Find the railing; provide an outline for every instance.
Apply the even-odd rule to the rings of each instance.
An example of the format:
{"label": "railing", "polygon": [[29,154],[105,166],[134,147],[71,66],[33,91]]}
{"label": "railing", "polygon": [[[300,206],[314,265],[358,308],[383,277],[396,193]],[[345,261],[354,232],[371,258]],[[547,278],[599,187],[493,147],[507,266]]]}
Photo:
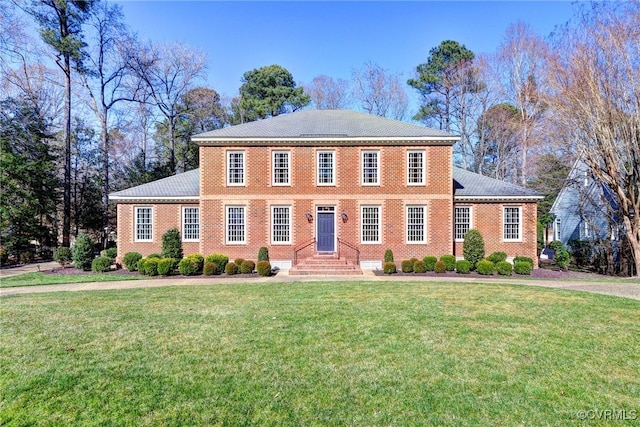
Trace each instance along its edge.
{"label": "railing", "polygon": [[340,258],[341,246],[342,245],[344,245],[351,249],[355,251],[356,265],[359,265],[359,260],[360,252],[358,248],[353,244],[351,243],[338,238],[338,249],[337,253],[338,259]]}
{"label": "railing", "polygon": [[315,236],[314,238],[295,247],[294,248],[294,255],[293,266],[297,265],[298,253],[302,250],[315,243],[316,241]]}

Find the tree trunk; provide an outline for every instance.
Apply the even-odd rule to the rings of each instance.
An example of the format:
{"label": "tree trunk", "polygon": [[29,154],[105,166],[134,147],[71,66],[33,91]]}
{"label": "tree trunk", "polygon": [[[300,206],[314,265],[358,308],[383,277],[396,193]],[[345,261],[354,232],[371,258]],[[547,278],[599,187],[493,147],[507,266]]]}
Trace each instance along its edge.
{"label": "tree trunk", "polygon": [[106,250],[108,240],[109,232],[108,228],[109,222],[108,203],[109,205],[109,136],[107,126],[107,108],[103,107],[101,128],[101,132],[103,156],[103,211],[104,213],[103,224],[104,235],[103,246]]}
{"label": "tree trunk", "polygon": [[70,55],[65,53],[64,58],[65,90],[65,106],[64,119],[65,123],[64,132],[64,170],[63,193],[63,218],[62,241],[62,246],[70,247],[71,223],[71,74]]}

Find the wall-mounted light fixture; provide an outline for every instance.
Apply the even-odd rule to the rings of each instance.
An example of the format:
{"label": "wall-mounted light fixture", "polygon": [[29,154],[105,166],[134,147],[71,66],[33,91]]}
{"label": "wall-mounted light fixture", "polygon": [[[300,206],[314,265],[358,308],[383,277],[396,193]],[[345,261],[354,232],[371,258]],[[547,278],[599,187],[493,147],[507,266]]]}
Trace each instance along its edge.
{"label": "wall-mounted light fixture", "polygon": [[348,220],[348,216],[346,212],[344,210],[341,214],[341,217],[343,222],[347,222]]}
{"label": "wall-mounted light fixture", "polygon": [[311,223],[313,221],[313,217],[311,213],[309,212],[308,211],[305,215],[308,222]]}

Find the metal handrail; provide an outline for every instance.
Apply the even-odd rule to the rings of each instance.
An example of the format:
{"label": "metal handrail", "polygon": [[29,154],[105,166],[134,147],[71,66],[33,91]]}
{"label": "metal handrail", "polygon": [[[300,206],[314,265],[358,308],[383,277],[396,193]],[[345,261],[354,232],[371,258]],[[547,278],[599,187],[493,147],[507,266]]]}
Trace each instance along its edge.
{"label": "metal handrail", "polygon": [[295,247],[294,248],[294,260],[293,265],[297,265],[298,252],[315,243],[316,240],[314,236],[314,238]]}
{"label": "metal handrail", "polygon": [[352,249],[356,252],[356,265],[359,265],[359,257],[360,253],[359,249],[355,246],[355,244],[345,241],[339,238],[337,238],[338,242],[338,258],[340,258],[340,244],[343,244],[348,247]]}

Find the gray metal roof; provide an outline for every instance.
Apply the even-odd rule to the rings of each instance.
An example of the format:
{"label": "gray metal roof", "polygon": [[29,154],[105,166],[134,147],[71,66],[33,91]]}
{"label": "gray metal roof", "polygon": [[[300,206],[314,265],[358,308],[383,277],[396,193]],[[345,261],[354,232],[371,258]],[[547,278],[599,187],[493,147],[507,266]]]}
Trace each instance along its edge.
{"label": "gray metal roof", "polygon": [[109,194],[110,199],[114,201],[125,200],[150,200],[199,199],[199,176],[200,169],[195,169],[190,171],[182,173],[116,192]]}
{"label": "gray metal roof", "polygon": [[473,200],[484,199],[492,200],[499,199],[542,199],[543,197],[538,193],[532,190],[513,184],[465,170],[460,168],[453,167],[454,189],[454,195],[457,200],[466,199]]}
{"label": "gray metal roof", "polygon": [[293,139],[297,140],[314,139],[332,139],[369,138],[378,139],[425,138],[435,140],[446,140],[452,143],[459,138],[455,135],[438,130],[412,124],[348,110],[304,110],[300,111],[203,133],[194,136],[193,140],[201,143],[213,140],[224,140],[240,138],[247,139]]}

